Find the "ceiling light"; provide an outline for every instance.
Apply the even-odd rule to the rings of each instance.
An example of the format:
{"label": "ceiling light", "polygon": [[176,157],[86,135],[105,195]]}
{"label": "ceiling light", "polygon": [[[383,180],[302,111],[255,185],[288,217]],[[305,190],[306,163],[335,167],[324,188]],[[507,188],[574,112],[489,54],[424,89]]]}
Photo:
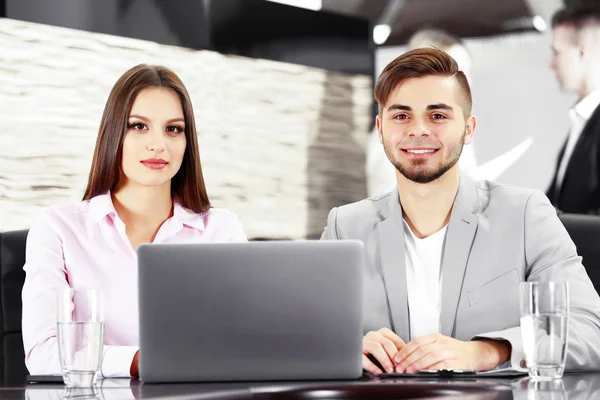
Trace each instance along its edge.
{"label": "ceiling light", "polygon": [[376,25],[373,30],[373,38],[374,42],[378,45],[381,45],[385,43],[389,36],[391,32],[391,28],[390,25],[384,24],[379,24],[381,25]]}
{"label": "ceiling light", "polygon": [[532,21],[533,25],[538,31],[542,32],[547,30],[547,25],[543,18],[539,15],[537,15],[533,17]]}
{"label": "ceiling light", "polygon": [[317,11],[321,10],[322,6],[322,0],[268,0],[270,1],[296,7],[308,9],[312,10]]}

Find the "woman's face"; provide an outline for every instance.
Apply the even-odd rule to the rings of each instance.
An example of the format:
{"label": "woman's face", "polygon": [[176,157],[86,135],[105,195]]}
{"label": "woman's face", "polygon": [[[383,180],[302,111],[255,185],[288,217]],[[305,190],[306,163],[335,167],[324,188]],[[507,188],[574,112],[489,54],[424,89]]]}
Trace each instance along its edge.
{"label": "woman's face", "polygon": [[141,91],[134,100],[127,123],[127,128],[124,138],[122,152],[122,169],[124,176],[124,185],[153,186],[166,186],[170,189],[171,180],[180,169],[186,149],[185,122],[181,101],[177,95],[172,89],[164,88],[146,88]]}

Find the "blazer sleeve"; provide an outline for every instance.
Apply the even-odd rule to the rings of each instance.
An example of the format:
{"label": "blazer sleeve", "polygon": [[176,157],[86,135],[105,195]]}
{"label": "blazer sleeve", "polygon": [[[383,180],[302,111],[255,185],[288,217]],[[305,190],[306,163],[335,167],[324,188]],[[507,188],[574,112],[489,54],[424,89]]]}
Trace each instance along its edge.
{"label": "blazer sleeve", "polygon": [[338,208],[333,208],[329,213],[327,221],[327,226],[325,227],[320,240],[338,240],[343,238],[338,234],[337,223],[337,218]]}
{"label": "blazer sleeve", "polygon": [[[577,255],[576,248],[570,237],[547,198],[540,192],[535,191],[529,197],[525,210],[524,226],[525,256],[527,265],[526,282],[543,282],[552,281],[569,283],[570,309],[566,369],[570,371],[600,369],[600,299],[582,263],[581,257]],[[486,333],[476,337],[508,340],[512,346],[511,363],[513,367],[519,367],[524,356],[520,327],[515,327],[503,331]]]}

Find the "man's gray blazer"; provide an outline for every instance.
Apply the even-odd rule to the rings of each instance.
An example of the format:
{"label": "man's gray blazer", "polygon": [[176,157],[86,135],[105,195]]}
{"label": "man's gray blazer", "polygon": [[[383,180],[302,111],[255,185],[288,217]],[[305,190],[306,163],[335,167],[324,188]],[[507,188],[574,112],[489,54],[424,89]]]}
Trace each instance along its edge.
{"label": "man's gray blazer", "polygon": [[[519,281],[568,281],[570,288],[570,316],[567,369],[600,369],[600,300],[576,252],[576,248],[546,196],[540,192],[486,181],[476,182],[461,173],[459,188],[450,217],[442,260],[442,295],[440,325],[440,333],[463,341],[479,337],[508,340],[512,346],[511,365],[518,368],[524,358],[520,328]],[[388,194],[332,209],[322,239],[358,239],[364,243],[366,256],[364,275],[364,333],[385,327],[390,328],[406,342],[411,340],[407,291],[404,232],[401,207],[397,189]]]}

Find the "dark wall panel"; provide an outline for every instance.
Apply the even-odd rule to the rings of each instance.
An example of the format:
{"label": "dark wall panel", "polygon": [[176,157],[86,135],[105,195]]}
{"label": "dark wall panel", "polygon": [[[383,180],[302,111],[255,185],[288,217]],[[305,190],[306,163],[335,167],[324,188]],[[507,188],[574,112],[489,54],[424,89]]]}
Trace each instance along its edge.
{"label": "dark wall panel", "polygon": [[197,0],[80,0],[4,0],[6,4],[6,17],[20,20],[133,38],[153,41],[163,44],[200,49],[209,48],[209,27],[206,21],[204,2]]}
{"label": "dark wall panel", "polygon": [[374,48],[371,24],[367,20],[323,11],[319,12],[262,0],[54,0],[0,0],[0,7],[5,2],[5,16],[14,19],[150,41],[194,49],[208,49],[223,53],[292,63],[346,73],[372,75],[374,70]]}

